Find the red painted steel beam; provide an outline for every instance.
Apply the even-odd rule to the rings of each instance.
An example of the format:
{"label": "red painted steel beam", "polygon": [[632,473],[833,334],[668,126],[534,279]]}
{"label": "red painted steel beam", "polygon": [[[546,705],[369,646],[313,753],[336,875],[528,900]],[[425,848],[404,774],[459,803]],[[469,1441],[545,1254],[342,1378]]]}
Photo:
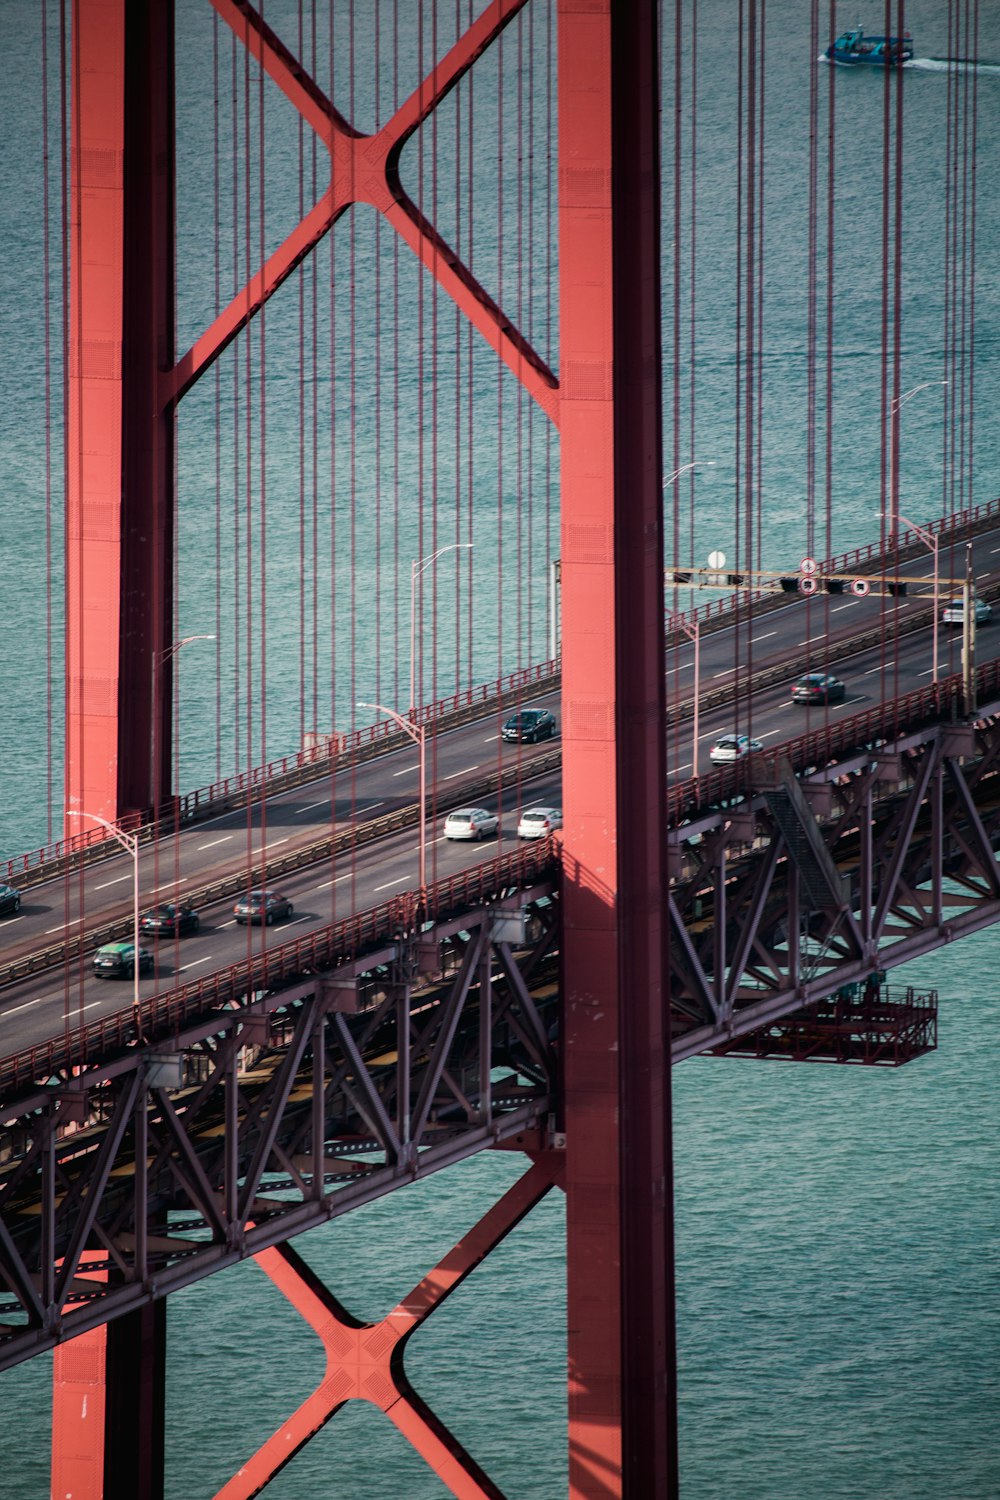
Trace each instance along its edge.
{"label": "red painted steel beam", "polygon": [[564,951],[562,984],[567,1186],[570,1496],[667,1500],[677,1494],[671,1145],[666,934],[661,903],[666,890],[659,272],[658,50],[655,0],[558,0],[563,675]]}
{"label": "red painted steel beam", "polygon": [[540,1157],[417,1286],[378,1324],[362,1324],[351,1316],[294,1251],[284,1244],[257,1254],[254,1258],[323,1342],[327,1362],[321,1384],[220,1490],[214,1500],[252,1500],[349,1399],[367,1400],[380,1408],[459,1500],[503,1500],[502,1493],[410,1385],[403,1364],[405,1344],[416,1330],[557,1183],[562,1162],[556,1157]]}
{"label": "red painted steel beam", "polygon": [[380,211],[554,422],[558,414],[557,379],[528,341],[404,191],[399,176],[399,162],[405,144],[528,1],[494,0],[438,63],[391,119],[372,136],[358,132],[334,107],[279,38],[246,0],[211,0],[214,7],[323,142],[331,158],[331,182],[316,205],[161,382],[161,401],[177,401],[241,330],[348,208],[357,203],[368,203]]}
{"label": "red painted steel beam", "polygon": [[[156,403],[157,370],[173,363],[173,0],[131,7],[122,0],[73,0],[69,351],[67,427],[66,730],[65,805],[113,820],[152,801],[150,750],[153,721],[151,655],[170,639],[172,612],[172,438],[169,415]],[[158,708],[169,726],[168,694]],[[77,834],[81,825],[75,819],[66,830]]]}
{"label": "red painted steel beam", "polygon": [[[53,1381],[50,1492],[51,1496],[71,1496],[75,1500],[104,1500],[103,1457],[106,1413],[106,1359],[107,1325],[102,1325],[56,1347],[53,1358]],[[106,1271],[89,1272],[88,1279],[106,1279]],[[95,1256],[91,1252],[84,1255],[83,1262]]]}

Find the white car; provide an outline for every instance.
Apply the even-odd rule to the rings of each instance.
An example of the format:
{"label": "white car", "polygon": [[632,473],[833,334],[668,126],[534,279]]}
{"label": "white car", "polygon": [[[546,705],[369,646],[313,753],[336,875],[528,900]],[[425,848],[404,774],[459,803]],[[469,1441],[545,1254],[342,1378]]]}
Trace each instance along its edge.
{"label": "white car", "polygon": [[562,809],[540,806],[533,806],[523,812],[517,827],[517,838],[522,839],[536,839],[544,837],[554,830],[562,827]]}
{"label": "white car", "polygon": [[479,840],[487,836],[496,834],[499,824],[499,817],[483,808],[463,808],[450,813],[445,820],[444,829],[444,837],[451,840]]}
{"label": "white car", "polygon": [[739,734],[727,734],[719,737],[712,746],[710,752],[710,761],[715,764],[723,764],[735,762],[753,752],[760,751],[763,747],[761,741]]}
{"label": "white car", "polygon": [[[959,597],[948,600],[942,610],[941,619],[943,623],[961,626],[964,622],[964,599]],[[973,602],[974,621],[977,627],[989,623],[992,617],[991,605],[983,599],[975,598]]]}

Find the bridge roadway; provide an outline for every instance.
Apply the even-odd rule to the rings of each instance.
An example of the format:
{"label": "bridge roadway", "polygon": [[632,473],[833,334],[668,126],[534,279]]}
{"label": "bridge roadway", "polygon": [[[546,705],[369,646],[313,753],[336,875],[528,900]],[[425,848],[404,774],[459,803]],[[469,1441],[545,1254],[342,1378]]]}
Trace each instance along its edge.
{"label": "bridge roadway", "polygon": [[[755,617],[751,628],[752,672],[781,678],[754,692],[749,712],[727,701],[701,713],[697,767],[706,772],[710,743],[721,733],[735,728],[753,734],[769,749],[808,730],[928,685],[933,671],[929,601],[926,597],[885,598],[817,595]],[[312,844],[331,831],[414,804],[417,786],[416,747],[411,745],[267,799],[266,804],[221,814],[182,831],[176,839],[143,849],[140,862],[141,903],[168,899]],[[379,904],[416,885],[417,835],[412,825],[360,848],[295,871],[275,882],[296,904],[292,918],[270,929],[238,926],[231,913],[232,896],[201,908],[200,933],[156,942],[156,972],[139,985],[144,999],[279,945],[302,932]],[[428,738],[428,878],[445,877],[496,855],[497,846],[445,842],[439,828],[446,810],[463,804],[463,788],[513,764],[524,778],[483,803],[501,811],[500,850],[514,848],[520,807],[560,800],[559,770],[540,777],[529,775],[530,762],[548,746],[504,746],[496,714]],[[20,913],[0,923],[4,962],[130,915],[132,862],[123,852],[81,873],[28,888]],[[89,953],[7,985],[0,991],[1,1055],[7,1056],[129,1005],[132,985],[93,978]],[[746,681],[746,624],[705,633],[700,644],[700,688],[703,695]],[[791,680],[806,665],[819,669],[829,664],[848,686],[846,702],[826,708],[797,708],[789,698]],[[980,595],[995,595],[1000,578],[1000,528],[975,537],[973,566]],[[880,641],[840,657],[852,639],[877,627],[884,610],[892,628],[922,613],[925,627],[899,638],[897,651],[887,659]],[[693,648],[687,644],[668,653],[668,705],[690,700],[694,690]],[[680,717],[668,735],[669,776],[682,781],[691,775],[693,720]],[[961,630],[939,627],[940,676],[960,671]],[[977,661],[1000,658],[1000,622],[977,633]],[[964,562],[964,545],[942,549],[942,576],[951,571],[944,559]],[[927,577],[930,557],[920,556],[899,571]],[[536,700],[558,711],[557,694]]]}

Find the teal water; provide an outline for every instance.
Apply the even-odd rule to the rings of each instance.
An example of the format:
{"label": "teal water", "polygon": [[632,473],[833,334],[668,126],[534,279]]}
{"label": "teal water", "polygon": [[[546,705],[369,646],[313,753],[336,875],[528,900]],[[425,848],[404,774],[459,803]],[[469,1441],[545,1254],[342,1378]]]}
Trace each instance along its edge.
{"label": "teal water", "polygon": [[[988,932],[908,967],[902,979],[941,991],[940,1051],[897,1072],[694,1059],[675,1070],[681,1435],[684,1500],[995,1500],[1000,1493],[997,1369],[1000,1365],[1000,1207],[993,1142],[999,1116],[997,936]],[[281,297],[268,310],[267,455],[250,466],[267,481],[266,573],[261,574],[259,515],[227,476],[223,504],[213,507],[217,443],[207,387],[186,405],[179,486],[181,565],[178,635],[220,626],[218,672],[185,664],[181,678],[182,784],[197,784],[256,755],[293,749],[308,713],[346,728],[355,698],[397,692],[409,665],[388,642],[401,607],[392,549],[406,566],[430,517],[430,460],[416,371],[383,351],[381,426],[366,383],[380,335],[368,278],[354,311],[368,352],[351,372],[317,359],[315,379],[338,425],[336,484],[317,483],[321,556],[318,665],[301,658],[294,582],[300,545],[298,343],[283,344]],[[43,349],[40,342],[38,5],[8,0],[0,8],[4,149],[0,156],[0,454],[0,623],[13,647],[0,656],[0,850],[37,846],[58,803],[58,719],[47,776]],[[561,1202],[552,1195],[413,1339],[407,1359],[413,1382],[513,1500],[552,1500],[565,1491]],[[168,1491],[172,1500],[207,1498],[322,1375],[316,1344],[252,1264],[174,1296],[170,1310]],[[808,7],[771,0],[768,87],[761,435],[762,553],[777,567],[812,546],[806,497],[805,386]],[[879,536],[881,83],[871,77],[838,73],[833,387],[834,491],[828,526],[833,552]],[[695,556],[717,545],[736,555],[734,6],[700,0],[696,373],[680,372],[695,412]],[[453,617],[474,605],[473,642],[461,642],[462,670],[480,679],[544,654],[544,591],[516,522],[527,506],[513,455],[487,436],[510,389],[476,352],[471,487],[465,437],[440,446],[452,524],[473,497],[474,573],[441,576],[440,678],[457,673],[448,643]],[[900,412],[902,508],[916,521],[998,493],[996,232],[1000,75],[978,72],[976,335],[963,367],[962,455],[945,451],[942,390],[922,391]],[[299,1239],[297,1247],[357,1315],[377,1317],[393,1305],[512,1179],[517,1163],[488,1154]],[[947,339],[944,253],[947,72],[924,66],[906,77],[902,391],[943,377]],[[278,1500],[430,1500],[445,1491],[373,1408],[348,1406],[270,1488]],[[47,1357],[0,1376],[0,1498],[38,1500],[47,1493]],[[196,332],[211,305],[211,258],[197,176],[207,140],[196,136],[182,165],[181,334]],[[344,531],[351,496],[389,497],[370,477],[395,462],[396,444],[410,494],[374,556],[371,526],[353,540]],[[482,205],[470,254],[485,283],[514,291],[518,248]],[[346,267],[394,266],[386,244],[365,248],[359,212],[354,260],[344,235],[320,272],[335,283],[340,326],[352,316]],[[906,21],[926,57],[947,53],[946,11],[932,0],[909,0]],[[237,547],[245,596],[212,597],[217,513],[222,547]],[[534,539],[557,475],[537,431],[531,462]],[[188,59],[203,59],[210,42],[200,4],[179,6]],[[501,549],[534,607],[498,596],[493,564]],[[273,648],[266,668],[240,645],[265,606]],[[270,245],[289,220],[280,180],[268,186]],[[980,53],[1000,58],[997,12],[980,6]],[[495,77],[478,85],[476,116],[489,134],[497,115]],[[218,450],[225,475],[236,463],[232,396]],[[539,302],[523,311],[542,345],[555,334]],[[186,75],[181,122],[198,119],[198,77]],[[419,284],[404,264],[402,307],[418,320]],[[399,389],[400,434],[388,442],[389,393]],[[268,18],[294,32],[295,8],[272,6]],[[504,57],[508,85],[518,56],[513,32]],[[440,326],[442,368],[457,335]],[[546,6],[533,6],[542,50]],[[371,99],[357,99],[358,118],[375,116]],[[687,218],[679,233],[687,277]]]}

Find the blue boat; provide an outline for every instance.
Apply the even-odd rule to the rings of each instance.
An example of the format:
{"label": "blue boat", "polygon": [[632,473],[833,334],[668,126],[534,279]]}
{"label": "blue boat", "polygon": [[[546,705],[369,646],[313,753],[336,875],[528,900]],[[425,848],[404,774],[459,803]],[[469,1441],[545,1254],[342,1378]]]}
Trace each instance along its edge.
{"label": "blue boat", "polygon": [[911,35],[907,32],[901,37],[865,36],[863,28],[857,27],[842,33],[824,53],[826,60],[837,65],[888,68],[898,67],[911,60],[914,54]]}

